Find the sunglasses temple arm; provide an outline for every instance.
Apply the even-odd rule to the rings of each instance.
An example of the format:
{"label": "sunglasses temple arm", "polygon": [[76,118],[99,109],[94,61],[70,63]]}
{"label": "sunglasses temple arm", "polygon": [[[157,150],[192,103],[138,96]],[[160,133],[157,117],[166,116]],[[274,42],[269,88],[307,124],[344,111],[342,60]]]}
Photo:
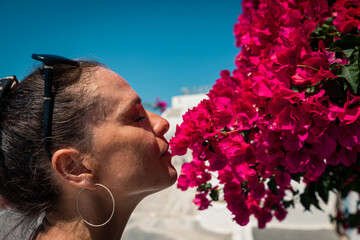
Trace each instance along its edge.
{"label": "sunglasses temple arm", "polygon": [[51,136],[52,116],[53,115],[52,111],[54,102],[53,103],[52,92],[52,78],[53,68],[54,67],[45,65],[44,70],[44,78],[45,82],[44,95],[44,145],[45,151],[51,162],[52,158],[52,155],[49,148],[50,143],[49,142],[49,137]]}

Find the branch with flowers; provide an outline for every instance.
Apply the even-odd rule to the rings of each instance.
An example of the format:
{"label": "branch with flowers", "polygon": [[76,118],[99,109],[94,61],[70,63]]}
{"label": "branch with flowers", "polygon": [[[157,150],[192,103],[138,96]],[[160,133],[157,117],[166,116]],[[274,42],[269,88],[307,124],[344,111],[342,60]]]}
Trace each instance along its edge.
{"label": "branch with flowers", "polygon": [[160,100],[160,98],[156,97],[155,101],[152,103],[147,102],[143,103],[144,106],[151,109],[151,110],[160,111],[158,112],[162,113],[166,110],[167,106],[167,102],[163,101],[164,100]]}
{"label": "branch with flowers", "polygon": [[[290,1],[284,0],[243,0],[243,12],[239,17],[234,29],[237,47],[241,48],[235,62],[237,68],[231,73],[225,70],[220,73],[221,78],[217,80],[206,99],[185,114],[181,125],[177,127],[175,136],[170,141],[173,155],[184,155],[189,148],[192,152],[193,160],[183,165],[178,181],[178,187],[183,190],[190,188],[198,188],[194,203],[202,210],[207,208],[222,194],[238,225],[247,225],[251,214],[257,218],[259,227],[263,228],[274,217],[281,221],[286,217],[287,209],[294,204],[294,200],[297,196],[307,211],[312,206],[320,209],[319,200],[327,202],[331,191],[338,192],[343,198],[351,191],[360,192],[360,88],[359,62],[360,42],[360,0],[354,0],[311,0]],[[360,228],[360,213],[350,214],[340,212],[331,219],[346,227]],[[307,183],[304,192],[300,193],[293,188],[291,180]],[[219,182],[216,186],[211,185],[211,180],[215,175]],[[294,196],[290,201],[286,196]]]}

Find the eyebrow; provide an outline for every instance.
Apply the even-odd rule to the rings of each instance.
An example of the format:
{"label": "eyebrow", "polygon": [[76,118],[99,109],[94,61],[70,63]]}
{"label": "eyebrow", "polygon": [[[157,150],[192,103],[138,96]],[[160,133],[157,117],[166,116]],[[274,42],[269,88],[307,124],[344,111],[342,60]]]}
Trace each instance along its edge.
{"label": "eyebrow", "polygon": [[117,118],[119,119],[123,117],[124,115],[125,114],[129,112],[135,105],[142,104],[142,100],[138,95],[137,97],[133,99],[130,103],[127,104],[122,108],[121,109],[118,113],[118,114]]}
{"label": "eyebrow", "polygon": [[139,104],[143,103],[142,102],[142,99],[138,96],[132,101],[132,105]]}

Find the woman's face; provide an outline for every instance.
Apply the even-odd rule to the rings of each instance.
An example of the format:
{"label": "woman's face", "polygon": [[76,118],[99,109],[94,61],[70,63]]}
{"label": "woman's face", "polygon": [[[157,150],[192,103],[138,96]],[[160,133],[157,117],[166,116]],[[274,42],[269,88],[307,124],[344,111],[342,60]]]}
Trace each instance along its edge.
{"label": "woman's face", "polygon": [[94,173],[98,182],[103,184],[113,190],[120,192],[122,196],[131,195],[145,196],[149,194],[165,188],[169,186],[175,182],[177,175],[175,168],[171,165],[171,155],[168,151],[168,144],[163,135],[168,131],[169,125],[165,119],[155,114],[144,109],[138,95],[122,77],[115,73],[105,68],[100,68],[95,74],[95,89],[100,97],[101,105],[96,117],[101,120],[96,122],[93,127],[93,149],[90,156],[94,158],[96,166]]}

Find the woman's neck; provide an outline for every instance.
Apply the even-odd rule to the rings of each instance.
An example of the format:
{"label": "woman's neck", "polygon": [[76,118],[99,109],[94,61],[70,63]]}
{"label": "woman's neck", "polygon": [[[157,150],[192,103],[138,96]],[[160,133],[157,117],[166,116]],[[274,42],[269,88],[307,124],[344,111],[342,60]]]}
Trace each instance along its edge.
{"label": "woman's neck", "polygon": [[118,203],[116,210],[111,220],[105,225],[101,227],[93,227],[86,224],[77,214],[71,217],[66,215],[64,212],[55,214],[48,214],[44,217],[40,231],[35,239],[38,240],[46,240],[50,239],[65,240],[74,240],[78,239],[85,240],[101,240],[105,239],[114,240],[120,240],[127,223],[130,217],[138,202],[131,204],[122,204]]}

